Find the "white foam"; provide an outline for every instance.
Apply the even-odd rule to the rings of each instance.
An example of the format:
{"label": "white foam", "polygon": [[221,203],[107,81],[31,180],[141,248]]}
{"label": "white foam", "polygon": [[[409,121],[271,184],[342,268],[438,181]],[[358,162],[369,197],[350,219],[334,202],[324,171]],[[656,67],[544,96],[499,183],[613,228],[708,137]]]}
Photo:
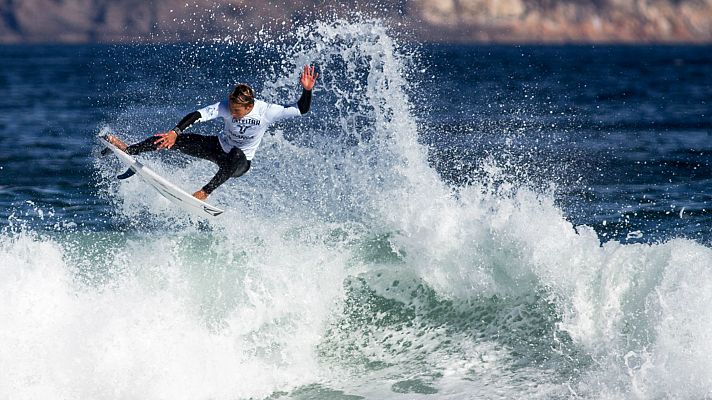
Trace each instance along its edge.
{"label": "white foam", "polygon": [[[297,44],[267,43],[287,56],[261,94],[276,102],[292,90],[301,66],[313,62],[321,67],[315,104],[330,95],[328,131],[309,131],[297,136],[290,127],[264,140],[251,173],[222,187],[210,197],[230,211],[211,223],[211,241],[183,251],[205,234],[193,231],[189,223],[157,236],[134,239],[111,259],[116,269],[130,272],[120,282],[100,290],[76,287],[58,244],[26,237],[4,243],[2,256],[21,266],[14,274],[3,274],[2,294],[9,292],[10,306],[2,308],[9,321],[1,337],[24,351],[5,349],[1,359],[6,366],[19,365],[0,390],[14,398],[52,397],[52,391],[68,397],[135,398],[215,398],[260,397],[312,383],[328,384],[373,398],[418,398],[426,395],[393,393],[390,386],[409,372],[407,364],[421,362],[413,352],[394,353],[385,348],[400,339],[430,348],[443,336],[383,329],[375,336],[357,337],[370,357],[395,366],[359,377],[338,363],[323,365],[315,350],[330,323],[341,319],[342,283],[352,276],[373,277],[373,271],[394,269],[392,262],[361,260],[358,245],[375,237],[385,237],[397,260],[397,277],[423,282],[441,298],[465,302],[489,297],[510,298],[544,292],[560,319],[558,335],[569,335],[588,370],[570,377],[572,384],[560,382],[556,371],[535,367],[514,369],[508,346],[453,333],[454,351],[433,351],[425,364],[444,377],[429,382],[440,391],[438,398],[467,398],[473,393],[528,397],[577,394],[594,398],[703,398],[711,392],[709,345],[712,327],[704,313],[710,301],[712,253],[709,248],[682,239],[660,244],[603,243],[591,227],[571,225],[552,195],[507,184],[507,176],[495,165],[483,163],[483,179],[456,191],[446,185],[428,164],[426,149],[418,143],[418,124],[406,95],[409,83],[402,79],[410,61],[378,21],[321,22],[297,33]],[[146,210],[160,218],[183,221],[157,194],[151,198],[135,179],[107,189],[119,200],[121,217],[136,217]],[[177,170],[157,162],[154,167],[186,182],[207,180],[212,173],[208,164],[199,161]],[[394,277],[370,280],[379,295],[409,304],[408,292],[385,293]],[[36,260],[34,252],[47,247],[48,256]]]}
{"label": "white foam", "polygon": [[[264,397],[274,392],[313,382],[319,375],[314,350],[341,284],[330,275],[343,263],[337,253],[327,258],[301,246],[288,251],[231,258],[225,254],[202,258],[205,248],[193,254],[170,237],[131,239],[124,248],[117,247],[108,261],[96,260],[94,267],[115,269],[114,279],[101,286],[77,284],[76,271],[62,260],[67,256],[61,246],[53,241],[22,234],[16,237],[3,237],[0,243],[0,291],[3,295],[0,358],[0,398],[213,398]],[[226,309],[216,310],[210,308],[213,299],[232,305]]]}

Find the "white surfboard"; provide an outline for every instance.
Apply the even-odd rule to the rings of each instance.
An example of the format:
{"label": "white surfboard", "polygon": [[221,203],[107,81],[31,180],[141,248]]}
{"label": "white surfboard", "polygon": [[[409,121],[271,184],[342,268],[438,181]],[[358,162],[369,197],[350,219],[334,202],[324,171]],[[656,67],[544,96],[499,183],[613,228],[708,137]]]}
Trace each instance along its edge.
{"label": "white surfboard", "polygon": [[120,161],[137,174],[148,184],[154,188],[167,199],[180,207],[184,210],[204,217],[221,215],[225,211],[209,204],[194,197],[174,184],[162,177],[152,170],[135,159],[130,155],[122,151],[104,139],[100,137],[100,140],[117,156]]}

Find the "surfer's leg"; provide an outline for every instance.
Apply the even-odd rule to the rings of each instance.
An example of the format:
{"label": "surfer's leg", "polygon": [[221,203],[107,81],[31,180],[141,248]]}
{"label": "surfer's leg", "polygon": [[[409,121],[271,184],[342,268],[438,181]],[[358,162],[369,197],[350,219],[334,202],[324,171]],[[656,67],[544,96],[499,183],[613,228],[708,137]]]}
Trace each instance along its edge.
{"label": "surfer's leg", "polygon": [[209,183],[205,185],[202,189],[205,193],[209,194],[219,186],[229,179],[230,177],[242,175],[249,170],[251,162],[247,160],[245,154],[238,148],[234,148],[228,153],[222,153],[221,157],[217,160],[219,170]]}
{"label": "surfer's leg", "polygon": [[[191,156],[209,160],[217,163],[217,159],[220,155],[220,153],[224,153],[219,145],[217,136],[209,136],[193,134],[182,134],[177,137],[175,144],[171,148],[171,150],[176,150]],[[145,152],[158,150],[158,144],[155,143],[157,139],[154,135],[141,142],[128,146],[125,151],[129,154],[133,155]]]}
{"label": "surfer's leg", "polygon": [[238,166],[231,176],[232,177],[239,177],[243,175],[250,169],[251,165],[251,161],[245,158],[244,161],[239,163]]}
{"label": "surfer's leg", "polygon": [[158,145],[154,143],[158,138],[151,136],[144,140],[144,141],[127,146],[125,150],[124,150],[127,154],[134,155],[150,151],[154,151],[158,149]]}
{"label": "surfer's leg", "polygon": [[219,164],[217,160],[225,154],[221,147],[217,136],[210,136],[194,134],[180,134],[178,137],[172,149],[177,150],[185,154],[210,161]]}

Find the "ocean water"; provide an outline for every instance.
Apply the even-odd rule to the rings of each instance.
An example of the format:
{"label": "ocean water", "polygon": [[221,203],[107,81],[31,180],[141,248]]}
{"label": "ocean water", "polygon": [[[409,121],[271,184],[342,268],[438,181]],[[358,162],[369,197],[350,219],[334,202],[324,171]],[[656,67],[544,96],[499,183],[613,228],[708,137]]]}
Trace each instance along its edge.
{"label": "ocean water", "polygon": [[[709,46],[454,46],[419,44],[400,39],[376,20],[326,20],[281,37],[263,33],[254,44],[237,43],[226,37],[179,45],[85,46],[2,46],[0,54],[0,399],[564,399],[700,399],[712,396],[712,317],[711,169],[712,53]],[[283,103],[297,100],[300,66],[315,63],[320,75],[311,113],[279,124],[265,138],[247,175],[229,181],[210,196],[212,202],[229,210],[217,219],[202,220],[183,214],[138,179],[114,180],[121,167],[111,157],[101,158],[96,134],[112,131],[130,142],[170,128],[186,113],[221,99],[235,82],[253,83],[262,99]],[[190,192],[203,185],[216,172],[212,164],[164,151],[141,159]],[[213,135],[220,123],[204,123],[191,129]]]}

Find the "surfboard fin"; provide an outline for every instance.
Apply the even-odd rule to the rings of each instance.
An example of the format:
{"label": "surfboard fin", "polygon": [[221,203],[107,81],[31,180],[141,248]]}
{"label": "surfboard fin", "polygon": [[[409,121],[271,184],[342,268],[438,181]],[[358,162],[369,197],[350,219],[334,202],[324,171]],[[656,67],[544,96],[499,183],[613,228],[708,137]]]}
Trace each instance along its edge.
{"label": "surfboard fin", "polygon": [[135,171],[131,168],[129,168],[123,173],[117,176],[117,179],[122,180],[132,177],[134,174],[135,176]]}

